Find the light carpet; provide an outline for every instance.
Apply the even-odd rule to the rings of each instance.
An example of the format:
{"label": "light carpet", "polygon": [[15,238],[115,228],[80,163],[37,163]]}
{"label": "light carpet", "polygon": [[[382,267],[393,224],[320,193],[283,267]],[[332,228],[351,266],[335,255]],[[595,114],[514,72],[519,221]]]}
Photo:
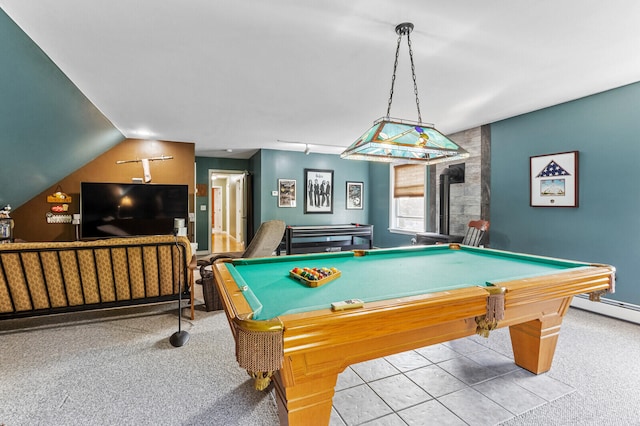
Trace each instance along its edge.
{"label": "light carpet", "polygon": [[0,352],[0,425],[103,425],[107,424],[136,425],[278,425],[277,412],[271,394],[255,391],[247,373],[239,368],[235,360],[233,339],[223,312],[206,312],[197,309],[195,321],[182,320],[182,328],[191,334],[186,346],[175,348],[167,340],[177,329],[177,303],[156,306],[0,322],[2,348]]}
{"label": "light carpet", "polygon": [[[160,305],[16,320],[0,321],[0,425],[101,425],[108,424],[137,425],[278,425],[278,419],[272,393],[256,392],[248,376],[235,362],[233,339],[223,312],[206,312],[200,305],[194,321],[183,319],[183,329],[190,333],[190,339],[184,347],[174,349],[167,340],[177,329],[177,304]],[[546,374],[576,389],[573,393],[516,417],[503,425],[640,425],[640,326],[572,308],[564,320],[552,369]],[[500,328],[482,343],[499,352],[512,357],[508,331]]]}

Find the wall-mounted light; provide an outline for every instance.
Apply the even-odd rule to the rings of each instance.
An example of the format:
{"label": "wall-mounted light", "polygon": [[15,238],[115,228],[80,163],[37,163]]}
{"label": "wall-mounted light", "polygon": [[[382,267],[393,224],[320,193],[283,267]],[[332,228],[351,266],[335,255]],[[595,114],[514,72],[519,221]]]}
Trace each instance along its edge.
{"label": "wall-mounted light", "polygon": [[154,161],[162,161],[169,160],[173,159],[173,156],[162,155],[162,156],[147,158],[132,160],[120,160],[116,161],[116,164],[122,164],[136,162],[141,162],[143,167],[143,174],[145,183],[151,182],[150,166],[149,162]]}

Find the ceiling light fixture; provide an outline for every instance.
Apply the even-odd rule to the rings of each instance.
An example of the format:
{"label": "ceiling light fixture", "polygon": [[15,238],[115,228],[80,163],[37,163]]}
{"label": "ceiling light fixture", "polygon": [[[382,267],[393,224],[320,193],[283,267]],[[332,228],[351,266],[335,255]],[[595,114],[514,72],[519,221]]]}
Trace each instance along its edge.
{"label": "ceiling light fixture", "polygon": [[[469,153],[434,128],[432,124],[422,123],[411,43],[409,35],[415,26],[411,23],[406,22],[396,26],[395,31],[398,36],[391,88],[386,116],[375,121],[374,125],[341,154],[341,158],[348,159],[390,162],[407,162],[433,164],[462,159],[469,157]],[[418,115],[418,122],[390,118],[390,113],[394,89],[401,39],[405,34],[407,37],[416,104]]]}

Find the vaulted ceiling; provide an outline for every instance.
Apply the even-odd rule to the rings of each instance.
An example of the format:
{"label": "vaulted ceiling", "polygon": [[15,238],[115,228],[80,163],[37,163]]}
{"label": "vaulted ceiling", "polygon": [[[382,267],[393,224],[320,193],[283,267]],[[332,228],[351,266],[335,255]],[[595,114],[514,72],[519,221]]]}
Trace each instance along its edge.
{"label": "vaulted ceiling", "polygon": [[[461,0],[311,1],[289,0],[120,0],[98,1],[74,0],[0,1],[0,6],[34,41],[107,118],[127,137],[143,137],[196,143],[196,155],[241,158],[260,148],[304,150],[307,143],[313,152],[340,153],[378,118],[386,114],[397,38],[393,28],[406,20],[416,25],[411,37],[423,121],[433,123],[443,132],[451,133],[604,91],[640,80],[640,3],[635,0],[528,0]],[[401,48],[391,116],[417,120],[417,114],[405,37]]]}

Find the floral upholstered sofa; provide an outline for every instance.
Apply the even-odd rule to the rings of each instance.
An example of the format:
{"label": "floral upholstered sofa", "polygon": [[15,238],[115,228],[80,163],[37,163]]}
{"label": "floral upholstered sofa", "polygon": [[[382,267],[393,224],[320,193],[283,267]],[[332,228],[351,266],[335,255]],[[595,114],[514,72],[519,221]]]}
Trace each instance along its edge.
{"label": "floral upholstered sofa", "polygon": [[187,293],[192,283],[192,270],[195,266],[190,241],[185,237],[167,235],[117,238],[89,241],[61,242],[33,242],[0,244],[0,319],[121,306],[173,300],[177,300],[178,292]]}

